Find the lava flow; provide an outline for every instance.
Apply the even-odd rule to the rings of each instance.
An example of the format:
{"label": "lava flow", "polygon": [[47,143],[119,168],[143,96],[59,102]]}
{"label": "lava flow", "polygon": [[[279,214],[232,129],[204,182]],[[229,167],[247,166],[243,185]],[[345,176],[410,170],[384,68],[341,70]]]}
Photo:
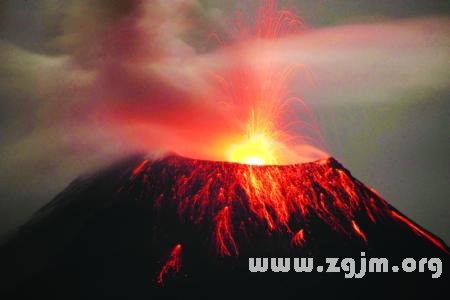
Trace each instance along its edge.
{"label": "lava flow", "polygon": [[[183,298],[184,287],[194,287],[193,297],[210,284],[223,291],[224,287],[248,288],[249,282],[258,283],[259,277],[249,278],[248,262],[241,262],[250,257],[350,257],[363,251],[376,257],[428,257],[449,256],[447,245],[389,205],[381,196],[358,180],[336,160],[317,148],[320,133],[308,109],[298,99],[309,119],[287,121],[287,108],[293,100],[287,88],[292,72],[291,66],[273,67],[271,54],[264,50],[264,41],[288,34],[303,25],[291,11],[275,9],[275,1],[269,1],[259,11],[253,32],[239,30],[239,37],[247,42],[247,32],[252,38],[252,48],[260,49],[261,65],[247,65],[247,57],[256,53],[240,51],[246,47],[238,47],[226,52],[237,64],[214,75],[220,93],[214,94],[227,104],[229,119],[237,120],[238,130],[221,135],[225,141],[209,141],[208,145],[217,143],[224,147],[206,147],[218,160],[193,159],[175,155],[152,158],[143,156],[133,157],[87,178],[77,180],[35,215],[2,250],[7,260],[1,264],[8,274],[0,282],[13,281],[11,274],[17,275],[13,284],[18,295],[45,286],[44,290],[65,299],[67,291],[81,290],[78,299],[107,294],[106,300],[117,296],[114,291],[121,291],[120,298],[144,299],[155,298],[154,290],[168,292],[169,287],[179,287]],[[294,272],[288,284],[297,288],[299,281],[303,284],[302,291],[315,284],[314,296],[320,287],[313,277],[305,277],[300,281]],[[304,131],[296,135],[288,134],[289,123],[299,123],[318,136],[316,141]],[[333,279],[327,279],[327,290],[344,289]],[[314,159],[301,159],[308,155],[298,149],[308,149],[314,153]],[[270,285],[279,283],[287,277],[277,277]],[[69,280],[63,280],[61,274],[69,276]],[[188,132],[204,133],[187,128]],[[111,291],[105,289],[106,281]],[[176,124],[184,123],[177,119]]]}
{"label": "lava flow", "polygon": [[[323,228],[342,243],[353,243],[362,249],[380,247],[380,228],[385,225],[400,227],[415,235],[431,248],[436,247],[444,253],[448,253],[447,246],[438,239],[402,215],[393,208],[375,192],[356,179],[334,159],[330,158],[310,163],[281,166],[257,166],[241,164],[188,159],[177,156],[170,156],[154,161],[142,160],[131,173],[130,183],[125,185],[120,193],[135,193],[136,186],[140,187],[139,199],[152,202],[157,221],[153,233],[163,236],[168,234],[161,224],[169,223],[171,228],[183,227],[192,232],[196,232],[210,251],[210,255],[221,257],[236,257],[251,253],[250,249],[262,239],[267,242],[266,247],[270,248],[272,241],[277,241],[277,247],[289,253],[294,253],[313,249],[320,238],[329,239],[323,232]],[[171,239],[182,241],[182,245],[191,243],[181,232],[177,232]],[[168,266],[163,266],[157,282],[161,282]]]}
{"label": "lava flow", "polygon": [[[323,255],[329,251],[334,255],[345,253],[347,248],[391,254],[386,248],[387,241],[400,249],[405,246],[448,253],[447,245],[399,213],[375,192],[356,179],[335,160],[316,148],[320,140],[320,132],[310,112],[302,101],[289,94],[288,85],[294,70],[290,65],[274,65],[271,54],[265,47],[267,41],[277,39],[286,34],[298,34],[305,27],[299,18],[289,10],[277,10],[275,1],[267,1],[258,11],[255,24],[249,26],[238,21],[236,47],[224,51],[235,64],[213,75],[218,90],[217,97],[225,104],[231,119],[237,120],[239,134],[228,136],[222,145],[223,159],[212,161],[171,156],[155,160],[143,159],[134,166],[128,175],[129,181],[122,184],[118,190],[119,197],[150,204],[154,223],[152,230],[153,238],[157,243],[155,250],[159,269],[155,282],[163,286],[180,272],[181,252],[183,248],[183,272],[194,277],[201,272],[187,265],[220,265],[220,261],[250,256],[255,253],[267,252],[276,255],[309,254]],[[286,123],[288,108],[293,102],[300,103],[308,118],[295,118]],[[297,149],[299,144],[314,148],[321,158],[301,164],[304,153]],[[296,135],[288,134],[290,123],[303,125]],[[249,64],[249,55],[258,55],[258,64]],[[305,128],[316,134],[316,140],[306,132]]]}
{"label": "lava flow", "polygon": [[170,256],[165,263],[158,276],[157,280],[158,284],[163,284],[164,280],[164,278],[172,274],[172,275],[177,273],[180,271],[181,265],[181,258],[182,248],[181,244],[177,244],[173,249],[170,255]]}
{"label": "lava flow", "polygon": [[[285,284],[297,288],[299,280],[302,284],[302,293],[317,294],[317,280],[332,290],[340,288],[339,275],[322,278],[319,273],[300,274],[295,272],[281,274],[268,272],[255,277],[248,269],[248,257],[305,257],[317,259],[328,257],[359,257],[363,251],[369,257],[384,257],[395,262],[406,257],[421,258],[439,257],[445,262],[449,252],[446,244],[392,207],[374,191],[356,179],[333,157],[304,164],[259,166],[234,163],[191,159],[173,155],[155,158],[138,155],[90,176],[77,179],[52,201],[37,212],[0,250],[4,276],[1,280],[14,287],[18,295],[37,290],[64,295],[67,291],[80,290],[72,299],[79,299],[86,295],[129,296],[132,292],[132,298],[168,297],[173,293],[176,298],[193,297],[206,289],[245,289],[254,291],[267,284],[282,289]],[[374,278],[376,286],[390,293],[393,287],[389,283],[399,284],[399,277],[406,287],[410,288],[412,277],[419,287],[424,281],[424,273],[417,273],[415,278],[412,273],[394,274],[395,278],[382,276]],[[105,282],[110,283],[105,291]],[[369,287],[360,287],[361,292]]]}

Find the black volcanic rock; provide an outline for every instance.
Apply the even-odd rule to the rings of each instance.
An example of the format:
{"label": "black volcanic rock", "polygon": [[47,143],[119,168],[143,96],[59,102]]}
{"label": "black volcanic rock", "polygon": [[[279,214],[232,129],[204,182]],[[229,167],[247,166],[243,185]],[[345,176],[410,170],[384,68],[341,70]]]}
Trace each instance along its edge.
{"label": "black volcanic rock", "polygon": [[[346,295],[350,298],[437,295],[447,291],[444,284],[448,263],[448,247],[441,240],[407,218],[386,202],[375,192],[357,180],[334,159],[289,166],[252,166],[230,163],[195,160],[174,156],[153,160],[138,155],[125,160],[95,174],[77,179],[50,202],[34,214],[30,221],[19,228],[0,248],[1,290],[4,296],[15,298],[42,297],[46,299],[132,299],[240,297],[249,293],[270,297],[293,293],[299,297]],[[391,264],[401,265],[402,258],[439,257],[443,263],[443,276],[432,280],[430,271],[409,273],[366,274],[363,279],[344,279],[343,273],[260,273],[249,273],[248,257],[314,257],[316,264],[327,265],[319,259],[327,257],[354,257],[359,270],[361,251],[368,257],[387,257]]]}

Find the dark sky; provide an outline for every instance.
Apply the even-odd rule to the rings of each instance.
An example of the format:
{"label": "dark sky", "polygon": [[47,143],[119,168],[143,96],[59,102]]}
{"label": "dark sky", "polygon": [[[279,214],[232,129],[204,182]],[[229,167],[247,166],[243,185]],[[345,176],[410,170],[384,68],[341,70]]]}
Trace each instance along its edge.
{"label": "dark sky", "polygon": [[[30,214],[48,201],[78,175],[95,169],[136,150],[134,146],[117,138],[109,125],[84,116],[82,108],[89,107],[100,112],[112,96],[104,90],[114,88],[115,94],[129,96],[129,86],[117,88],[105,74],[119,72],[132,79],[128,85],[147,88],[147,82],[141,82],[142,62],[150,62],[146,66],[151,72],[151,86],[183,89],[177,84],[168,83],[166,78],[194,73],[198,65],[217,60],[216,47],[206,37],[210,31],[227,34],[227,16],[238,8],[250,14],[257,2],[204,0],[150,1],[141,5],[139,1],[111,1],[3,0],[0,6],[0,235],[26,220]],[[292,88],[314,110],[332,155],[336,157],[359,179],[373,187],[395,207],[449,243],[450,239],[450,156],[450,85],[450,25],[450,1],[348,0],[294,1],[280,1],[280,6],[292,7],[311,27],[311,34],[275,45],[280,60],[303,60],[318,78],[315,85],[305,85],[300,75],[293,81]],[[150,104],[165,112],[166,107],[155,102]],[[184,67],[172,71],[182,61]],[[178,102],[171,105],[183,106],[186,102]]]}

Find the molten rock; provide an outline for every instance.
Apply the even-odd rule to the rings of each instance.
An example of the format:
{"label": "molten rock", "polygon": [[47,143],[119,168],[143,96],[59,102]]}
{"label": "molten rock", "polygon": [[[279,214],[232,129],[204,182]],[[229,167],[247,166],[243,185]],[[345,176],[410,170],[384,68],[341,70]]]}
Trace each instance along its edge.
{"label": "molten rock", "polygon": [[[325,257],[351,257],[359,260],[362,251],[368,257],[404,258],[441,257],[445,264],[448,260],[448,247],[438,238],[410,220],[391,206],[374,191],[356,179],[333,158],[302,164],[282,166],[255,166],[232,163],[196,160],[175,156],[169,156],[153,161],[140,156],[131,158],[97,174],[76,180],[51,202],[38,211],[29,222],[20,228],[1,248],[2,284],[10,295],[18,297],[40,294],[47,298],[70,299],[118,296],[135,299],[154,295],[175,296],[201,296],[200,292],[213,288],[230,290],[245,289],[268,296],[263,292],[266,284],[279,288],[302,289],[302,294],[335,293],[349,285],[356,285],[360,291],[375,283],[386,292],[402,282],[407,291],[397,290],[400,295],[415,295],[414,281],[424,283],[431,274],[368,274],[365,282],[342,281],[343,274],[283,273],[250,273],[248,269],[248,257],[313,257],[317,261]],[[330,289],[321,290],[321,285],[326,285]]]}

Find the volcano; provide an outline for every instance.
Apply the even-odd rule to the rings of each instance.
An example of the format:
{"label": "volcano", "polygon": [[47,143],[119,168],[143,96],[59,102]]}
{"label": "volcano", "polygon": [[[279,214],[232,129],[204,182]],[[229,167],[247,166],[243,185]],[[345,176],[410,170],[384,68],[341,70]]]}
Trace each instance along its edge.
{"label": "volcano", "polygon": [[47,299],[125,298],[130,299],[188,298],[195,297],[219,298],[250,294],[262,297],[289,291],[306,296],[316,296],[345,294],[349,297],[394,296],[440,295],[445,290],[442,278],[432,279],[428,272],[367,274],[363,279],[344,279],[343,273],[250,273],[249,257],[312,257],[316,260],[327,257],[354,257],[358,262],[362,252],[368,257],[385,257],[400,265],[400,258],[439,257],[447,267],[449,249],[443,241],[412,221],[386,202],[378,193],[353,177],[339,162],[330,158],[304,164],[260,166],[190,159],[175,155],[154,159],[141,155],[136,155],[93,174],[76,179],[62,192],[33,215],[29,221],[7,237],[0,248],[2,293],[12,298],[43,296]]}

